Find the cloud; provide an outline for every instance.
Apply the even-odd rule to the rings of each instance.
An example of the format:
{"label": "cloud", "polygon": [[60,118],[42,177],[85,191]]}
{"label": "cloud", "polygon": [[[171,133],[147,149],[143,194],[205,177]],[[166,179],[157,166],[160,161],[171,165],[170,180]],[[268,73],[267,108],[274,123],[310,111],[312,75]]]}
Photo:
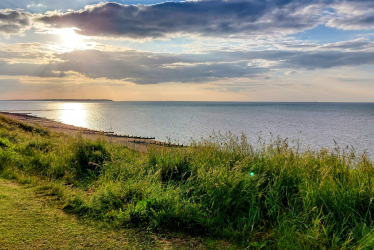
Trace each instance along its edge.
{"label": "cloud", "polygon": [[[20,9],[13,10],[9,9],[0,10],[0,32],[6,35],[13,34],[21,34],[25,30],[31,27],[32,20],[34,19],[48,28],[77,28],[77,33],[88,36],[139,39],[153,39],[179,36],[192,35],[227,38],[239,38],[262,35],[267,36],[292,34],[311,29],[321,24],[340,29],[369,29],[374,27],[374,4],[370,1],[307,0],[303,1],[289,0],[209,0],[174,2],[166,2],[150,5],[125,5],[117,3],[101,3],[93,5],[86,5],[84,9],[76,10],[62,8],[65,12],[61,12],[60,3],[66,6],[66,1],[54,1],[28,2],[27,6],[30,11],[37,12],[41,9],[50,9],[54,10],[38,16]],[[73,8],[79,8],[92,1],[70,1]],[[329,7],[334,11],[325,11]]]}
{"label": "cloud", "polygon": [[2,34],[7,37],[9,37],[9,35],[19,35],[23,33],[27,29],[31,28],[32,20],[33,15],[29,13],[19,9],[18,10],[4,9],[0,9],[0,34]]}
{"label": "cloud", "polygon": [[373,29],[374,27],[374,9],[372,9],[370,13],[364,13],[358,16],[356,15],[347,15],[344,17],[336,18],[329,21],[326,25],[327,27],[331,27],[346,30],[356,30],[369,29]]}
{"label": "cloud", "polygon": [[374,42],[372,42],[365,38],[358,38],[358,39],[347,41],[333,43],[325,44],[321,46],[318,46],[317,49],[324,50],[334,50],[336,49],[340,50],[357,51],[361,50],[361,51],[365,50],[366,51],[370,50],[374,50]]}
{"label": "cloud", "polygon": [[290,75],[294,74],[299,70],[313,70],[349,66],[374,65],[374,50],[357,49],[366,48],[372,43],[363,39],[357,39],[351,41],[320,45],[311,50],[302,51],[289,49],[241,51],[207,51],[198,53],[180,54],[147,52],[129,49],[122,47],[93,43],[89,46],[85,46],[86,50],[67,51],[53,44],[30,43],[14,44],[0,44],[0,75],[13,76],[29,76],[47,78],[66,78],[76,75],[82,77],[94,79],[104,78],[139,84],[155,84],[168,82],[199,83],[216,81],[220,79],[240,78],[255,79],[263,79],[267,76],[274,75],[278,71]]}
{"label": "cloud", "polygon": [[34,8],[36,7],[41,8],[39,7],[45,8],[48,6],[44,5],[41,3],[35,4],[37,3],[32,2],[32,4],[27,5],[27,8]]}
{"label": "cloud", "polygon": [[284,65],[289,65],[293,68],[304,68],[309,70],[322,69],[326,69],[335,67],[348,66],[356,66],[368,64],[374,64],[374,52],[349,52],[329,51],[324,52],[309,52],[311,53],[304,52],[298,53],[285,59]]}
{"label": "cloud", "polygon": [[56,28],[77,27],[81,35],[93,36],[123,37],[140,39],[145,38],[161,38],[173,35],[193,34],[197,35],[229,37],[253,35],[288,34],[310,29],[323,22],[324,18],[320,15],[321,9],[316,1],[301,1],[281,0],[277,1],[249,0],[206,0],[202,1],[168,2],[152,5],[123,5],[115,3],[103,3],[87,6],[84,10],[72,11],[65,13],[53,13],[37,19],[50,27]]}
{"label": "cloud", "polygon": [[[155,84],[165,82],[200,82],[209,81],[222,78],[243,77],[255,77],[269,70],[263,67],[248,67],[248,60],[244,61],[238,60],[236,56],[232,57],[223,58],[224,55],[204,54],[179,54],[157,53],[144,52],[131,50],[126,50],[110,51],[114,48],[106,48],[106,46],[97,46],[105,51],[95,50],[90,50],[74,51],[60,54],[56,53],[52,54],[51,51],[45,51],[45,55],[38,55],[46,59],[49,55],[50,63],[38,64],[24,61],[26,55],[34,59],[35,54],[25,55],[22,51],[9,53],[0,50],[0,75],[17,76],[58,77],[62,77],[66,76],[67,72],[76,72],[88,78],[97,78],[118,79],[139,84]],[[13,58],[17,58],[18,62]]]}
{"label": "cloud", "polygon": [[[270,48],[274,47],[280,50],[293,51],[352,51],[374,51],[374,43],[367,38],[362,37],[352,40],[335,42],[333,43],[320,44],[314,43],[305,43],[304,41],[290,40],[269,42],[261,44],[261,42],[257,42],[258,46]],[[255,47],[252,44],[251,47]]]}
{"label": "cloud", "polygon": [[10,44],[0,43],[0,62],[6,62],[11,64],[18,63],[44,64],[56,61],[56,59],[53,54],[57,53],[56,52],[57,47],[49,44],[35,43],[26,43]]}
{"label": "cloud", "polygon": [[50,59],[49,63],[39,64],[32,63],[8,62],[6,56],[13,57],[22,56],[20,51],[20,55],[3,53],[0,50],[0,71],[0,75],[17,76],[25,75],[30,76],[60,78],[75,74],[94,79],[102,78],[118,80],[140,84],[154,84],[168,82],[193,82],[197,83],[213,81],[225,78],[263,78],[274,73],[275,70],[289,71],[289,75],[298,69],[312,70],[346,66],[357,66],[374,64],[374,52],[314,51],[263,51],[229,52],[218,51],[201,54],[185,54],[155,53],[130,50],[122,50],[116,51],[105,46],[97,46],[105,51],[95,49],[75,51],[63,53],[53,53],[46,51],[45,59],[48,55]]}
{"label": "cloud", "polygon": [[33,0],[35,1],[29,0],[0,0],[0,9],[5,9],[9,8],[14,9],[27,9],[33,12],[39,13],[43,10],[43,14],[47,10],[53,11],[58,10],[65,11],[69,9],[75,9],[84,8],[85,5],[99,2],[95,0]]}
{"label": "cloud", "polygon": [[64,71],[72,70],[77,71],[88,77],[93,78],[104,77],[110,79],[122,79],[139,84],[153,84],[165,82],[202,82],[225,77],[253,77],[267,70],[263,68],[253,68],[247,66],[248,62],[244,61],[237,61],[236,58],[223,58],[219,56],[198,54],[198,55],[189,54],[181,55],[162,53],[153,53],[136,51],[108,52],[89,50],[84,51],[76,51],[60,55],[59,58],[64,63],[58,63],[59,70]]}
{"label": "cloud", "polygon": [[287,75],[293,75],[297,74],[297,71],[296,71],[292,70],[294,71],[288,71],[284,73]]}
{"label": "cloud", "polygon": [[[14,34],[21,35],[25,30],[30,28],[34,19],[42,23],[48,28],[78,28],[77,32],[85,36],[142,39],[168,38],[176,36],[193,35],[228,38],[239,38],[262,35],[267,36],[292,34],[311,29],[321,24],[340,29],[374,29],[374,1],[361,0],[355,1],[323,0],[307,0],[303,1],[289,0],[210,0],[171,2],[166,2],[150,5],[125,5],[117,3],[101,3],[93,5],[86,5],[84,9],[78,10],[72,10],[93,2],[89,0],[75,1],[71,0],[65,1],[50,0],[46,1],[31,2],[19,1],[32,12],[38,12],[42,9],[54,10],[41,15],[32,14],[21,9],[0,9],[0,33],[7,36]],[[70,4],[71,9],[64,8]]]}
{"label": "cloud", "polygon": [[374,29],[374,2],[370,0],[358,0],[356,1],[338,1],[332,6],[337,13],[337,17],[332,19],[327,22],[326,26],[346,30],[351,30]]}

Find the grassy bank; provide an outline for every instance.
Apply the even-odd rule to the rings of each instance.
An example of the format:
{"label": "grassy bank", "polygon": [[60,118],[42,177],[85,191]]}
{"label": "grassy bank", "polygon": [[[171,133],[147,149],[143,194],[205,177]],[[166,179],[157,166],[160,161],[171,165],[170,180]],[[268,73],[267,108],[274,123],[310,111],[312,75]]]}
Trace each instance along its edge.
{"label": "grassy bank", "polygon": [[24,183],[32,182],[33,178],[45,179],[41,188],[56,196],[64,205],[64,210],[90,220],[103,222],[112,227],[136,228],[158,232],[178,232],[224,239],[245,247],[276,249],[373,249],[374,245],[374,194],[373,183],[374,171],[373,164],[364,156],[357,157],[351,152],[331,151],[327,150],[301,152],[288,146],[287,141],[277,140],[256,150],[246,142],[246,137],[238,138],[234,136],[215,137],[187,148],[168,148],[150,150],[149,154],[143,154],[124,147],[115,145],[104,140],[90,141],[78,136],[71,137],[18,123],[0,116],[0,171],[3,178],[14,179]]}
{"label": "grassy bank", "polygon": [[68,215],[59,209],[57,203],[53,201],[53,197],[45,196],[45,193],[38,190],[38,187],[31,187],[27,185],[22,186],[10,181],[5,180],[0,178],[0,250],[35,249],[143,249],[177,249],[181,244],[173,244],[174,242],[164,242],[162,238],[156,238],[146,232],[138,233],[133,230],[121,229],[123,230],[116,230],[104,229],[89,223],[83,223],[74,216]]}

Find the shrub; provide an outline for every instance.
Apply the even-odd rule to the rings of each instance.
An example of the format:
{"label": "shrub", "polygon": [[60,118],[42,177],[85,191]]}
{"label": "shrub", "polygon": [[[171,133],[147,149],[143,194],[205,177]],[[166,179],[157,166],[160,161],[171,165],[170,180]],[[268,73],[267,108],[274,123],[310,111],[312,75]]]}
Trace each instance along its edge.
{"label": "shrub", "polygon": [[72,147],[73,153],[70,160],[75,167],[77,171],[78,176],[84,176],[88,174],[92,174],[97,175],[102,169],[106,161],[110,161],[111,157],[110,153],[107,149],[104,140],[99,139],[95,141],[88,140],[81,137]]}

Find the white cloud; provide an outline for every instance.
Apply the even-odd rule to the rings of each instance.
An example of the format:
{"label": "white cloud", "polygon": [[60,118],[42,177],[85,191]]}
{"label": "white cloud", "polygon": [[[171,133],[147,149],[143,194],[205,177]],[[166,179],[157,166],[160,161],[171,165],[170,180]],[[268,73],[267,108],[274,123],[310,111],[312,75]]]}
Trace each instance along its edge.
{"label": "white cloud", "polygon": [[27,5],[27,8],[40,7],[46,8],[48,6],[41,4],[43,3],[39,3],[37,4],[33,2],[31,4]]}
{"label": "white cloud", "polygon": [[374,29],[374,1],[362,1],[339,1],[332,6],[337,13],[335,18],[330,19],[325,26],[346,30],[353,30]]}
{"label": "white cloud", "polygon": [[288,71],[284,73],[287,75],[293,75],[297,74],[297,71],[293,70],[292,71]]}

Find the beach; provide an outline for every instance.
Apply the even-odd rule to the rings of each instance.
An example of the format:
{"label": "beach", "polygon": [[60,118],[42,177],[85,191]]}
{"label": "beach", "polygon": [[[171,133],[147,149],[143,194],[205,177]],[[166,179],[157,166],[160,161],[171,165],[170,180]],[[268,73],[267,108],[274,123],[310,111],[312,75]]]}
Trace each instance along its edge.
{"label": "beach", "polygon": [[100,138],[104,138],[108,141],[116,144],[123,145],[134,150],[145,153],[148,152],[148,148],[151,144],[154,147],[166,146],[179,147],[183,147],[183,145],[179,145],[171,144],[155,140],[155,138],[127,135],[120,135],[115,133],[111,131],[100,131],[77,126],[66,124],[61,122],[46,118],[42,117],[33,116],[28,113],[20,113],[0,112],[0,114],[9,118],[31,125],[51,129],[52,131],[64,133],[71,136],[75,136],[80,135],[86,138],[93,140]]}

